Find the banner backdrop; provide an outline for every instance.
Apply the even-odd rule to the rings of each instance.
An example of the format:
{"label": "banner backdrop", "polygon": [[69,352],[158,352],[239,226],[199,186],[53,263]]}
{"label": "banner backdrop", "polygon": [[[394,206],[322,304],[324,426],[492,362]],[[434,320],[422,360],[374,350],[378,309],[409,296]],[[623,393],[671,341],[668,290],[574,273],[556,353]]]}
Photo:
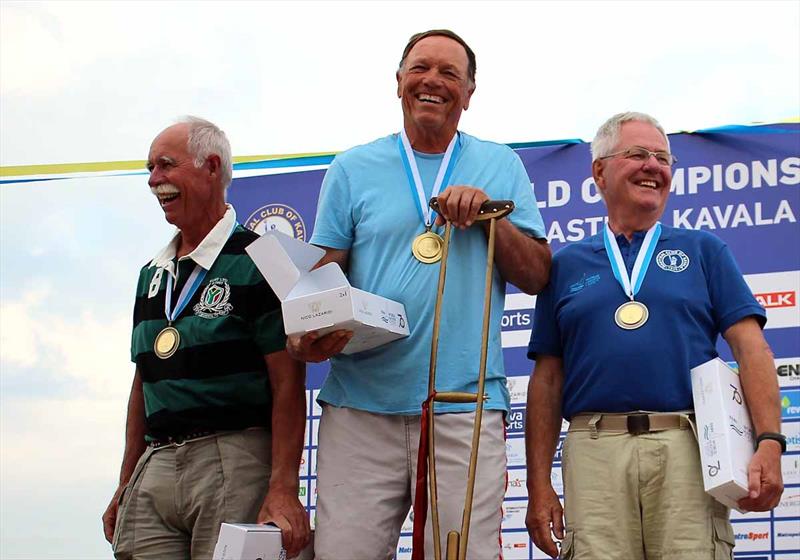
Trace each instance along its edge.
{"label": "banner backdrop", "polygon": [[[800,124],[775,124],[749,127],[736,126],[669,135],[672,151],[677,157],[670,197],[662,222],[673,227],[710,230],[730,246],[753,293],[769,314],[765,334],[775,356],[782,401],[783,430],[789,439],[789,451],[783,458],[783,473],[786,489],[780,505],[770,513],[733,514],[737,558],[786,560],[800,557],[800,308],[797,303],[800,278]],[[566,142],[547,145],[523,145],[515,148],[526,168],[538,200],[553,251],[598,232],[603,223],[606,210],[591,176],[591,157],[588,143]],[[502,339],[512,404],[507,443],[509,478],[503,521],[503,556],[507,559],[548,558],[529,541],[524,524],[527,503],[523,437],[528,376],[534,364],[524,355],[533,325],[535,298],[521,293],[510,285],[505,304]],[[236,178],[227,194],[241,222],[258,233],[275,229],[306,241],[310,240],[324,168],[307,171],[295,166],[283,173]],[[301,473],[301,496],[314,516],[315,498],[317,429],[321,410],[314,400],[327,371],[327,365],[310,364],[308,380],[309,413],[307,441]],[[411,523],[406,521],[398,549],[398,559],[411,557]],[[560,496],[563,490],[560,467],[562,435],[554,462],[553,483]],[[728,346],[720,338],[719,351],[724,360],[733,360]],[[318,158],[307,164],[320,166]]]}

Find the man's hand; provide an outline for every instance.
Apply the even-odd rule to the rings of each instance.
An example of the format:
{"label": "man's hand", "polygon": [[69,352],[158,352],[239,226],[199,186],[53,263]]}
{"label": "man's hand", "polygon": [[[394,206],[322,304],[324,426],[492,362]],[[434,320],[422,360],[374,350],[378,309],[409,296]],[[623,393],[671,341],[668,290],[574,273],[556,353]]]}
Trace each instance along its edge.
{"label": "man's hand", "polygon": [[291,489],[284,487],[271,486],[260,509],[257,519],[258,524],[273,523],[282,530],[282,544],[287,553],[288,558],[296,556],[305,548],[310,539],[310,527],[308,515],[299,500],[296,488]]}
{"label": "man's hand", "polygon": [[336,330],[321,337],[317,331],[311,331],[302,336],[298,335],[291,335],[287,337],[286,348],[289,355],[296,360],[304,362],[322,362],[341,352],[353,336],[353,331],[343,330]]}
{"label": "man's hand", "polygon": [[749,496],[738,501],[739,507],[747,511],[767,511],[777,506],[783,491],[783,485],[781,467],[781,447],[778,442],[770,440],[764,440],[760,444],[753,457],[748,468],[749,490]]}
{"label": "man's hand", "polygon": [[110,543],[112,543],[114,534],[118,510],[119,498],[120,495],[124,489],[124,485],[120,485],[115,492],[108,506],[102,516],[103,529],[106,540]]}
{"label": "man's hand", "polygon": [[441,211],[436,220],[436,225],[440,226],[449,220],[454,226],[464,229],[472,225],[478,215],[481,205],[490,199],[485,192],[477,188],[468,186],[450,186],[438,196],[439,207]]}
{"label": "man's hand", "polygon": [[559,554],[558,544],[552,539],[553,534],[557,539],[564,539],[563,509],[551,484],[546,487],[531,493],[526,516],[526,526],[530,536],[538,548],[552,557],[557,558]]}

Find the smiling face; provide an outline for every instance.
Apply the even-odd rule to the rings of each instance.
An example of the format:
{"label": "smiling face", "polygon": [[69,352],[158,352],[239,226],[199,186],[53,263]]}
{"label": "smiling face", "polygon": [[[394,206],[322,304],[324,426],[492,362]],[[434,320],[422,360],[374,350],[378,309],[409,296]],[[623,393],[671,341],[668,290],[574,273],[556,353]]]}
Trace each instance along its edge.
{"label": "smiling face", "polygon": [[[661,165],[652,155],[642,162],[619,155],[605,159],[598,159],[593,162],[593,174],[595,182],[602,193],[608,209],[609,220],[615,233],[644,230],[653,225],[663,213],[669,194],[672,177],[672,167]],[[649,123],[637,121],[628,121],[621,125],[616,146],[612,149],[612,154],[636,146],[641,147],[653,152],[670,150],[666,140],[659,130]]]}
{"label": "smiling face", "polygon": [[211,156],[199,167],[195,166],[194,157],[187,148],[189,124],[178,124],[168,128],[158,135],[151,145],[147,165],[150,175],[148,183],[153,193],[158,199],[167,221],[183,231],[206,227],[206,222],[212,219],[212,227],[218,218],[214,218],[219,212],[220,206],[224,207],[224,191],[219,180],[219,156]]}
{"label": "smiling face", "polygon": [[425,146],[414,145],[416,138],[426,144],[447,144],[456,132],[461,113],[468,108],[471,95],[475,88],[468,76],[468,58],[464,47],[454,40],[443,36],[429,36],[416,43],[406,57],[401,68],[397,73],[398,91],[403,110],[405,128],[414,148],[424,150]]}

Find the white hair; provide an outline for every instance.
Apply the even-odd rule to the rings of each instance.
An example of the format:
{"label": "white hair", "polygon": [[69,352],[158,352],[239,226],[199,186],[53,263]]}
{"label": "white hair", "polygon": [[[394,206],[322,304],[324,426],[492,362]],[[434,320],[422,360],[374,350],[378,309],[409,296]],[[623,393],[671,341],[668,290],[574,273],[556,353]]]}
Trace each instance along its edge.
{"label": "white hair", "polygon": [[204,119],[193,116],[184,116],[177,120],[178,123],[184,123],[189,125],[187,146],[190,154],[194,156],[194,163],[197,168],[201,167],[210,155],[217,155],[220,159],[220,175],[223,187],[227,189],[231,182],[233,172],[231,150],[230,144],[224,132],[214,124]]}
{"label": "white hair", "polygon": [[651,116],[644,113],[636,112],[624,112],[615,115],[608,119],[598,130],[591,144],[592,162],[600,158],[611,154],[617,145],[620,128],[624,123],[633,121],[646,123],[655,127],[662,135],[666,141],[667,147],[667,151],[670,151],[669,139],[663,128],[657,120]]}

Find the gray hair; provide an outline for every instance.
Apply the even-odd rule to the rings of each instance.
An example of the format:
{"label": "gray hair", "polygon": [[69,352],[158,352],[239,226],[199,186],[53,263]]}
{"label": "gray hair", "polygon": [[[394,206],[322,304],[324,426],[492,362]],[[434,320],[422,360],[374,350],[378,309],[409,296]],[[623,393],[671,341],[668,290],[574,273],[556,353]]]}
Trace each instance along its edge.
{"label": "gray hair", "polygon": [[184,123],[189,125],[187,146],[190,154],[194,156],[194,163],[197,168],[201,167],[212,153],[220,158],[220,174],[223,186],[226,190],[231,183],[233,172],[231,150],[230,144],[224,132],[214,124],[207,120],[193,116],[185,116],[178,119],[177,123]]}
{"label": "gray hair", "polygon": [[655,127],[662,135],[666,139],[667,151],[670,151],[669,140],[663,128],[657,120],[653,117],[644,113],[638,112],[624,112],[615,115],[608,119],[598,130],[591,144],[592,162],[600,158],[611,154],[615,147],[618,141],[619,132],[622,124],[633,121],[646,123]]}

